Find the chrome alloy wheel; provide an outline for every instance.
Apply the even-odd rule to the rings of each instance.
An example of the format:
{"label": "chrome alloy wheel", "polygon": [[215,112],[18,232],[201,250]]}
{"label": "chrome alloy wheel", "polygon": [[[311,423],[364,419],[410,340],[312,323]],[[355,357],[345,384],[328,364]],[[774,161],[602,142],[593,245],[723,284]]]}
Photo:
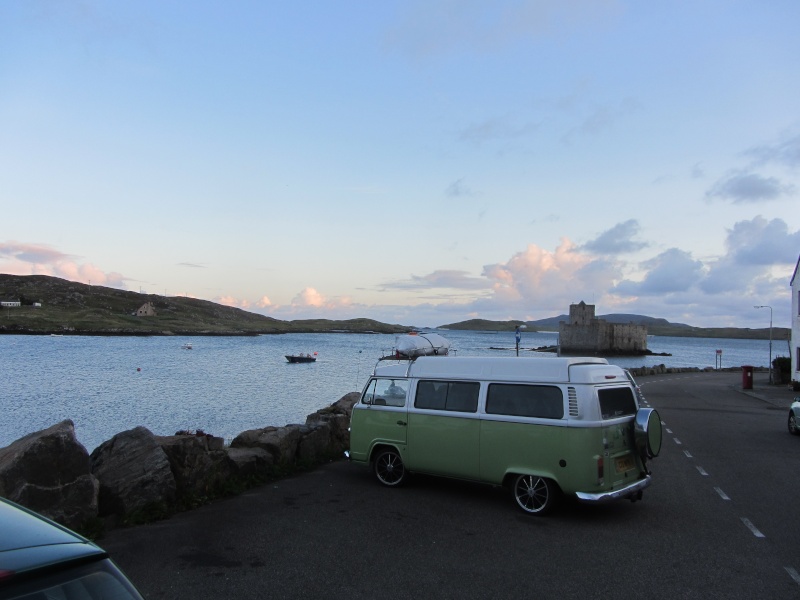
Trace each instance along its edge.
{"label": "chrome alloy wheel", "polygon": [[386,449],[379,452],[374,461],[374,473],[379,482],[387,486],[398,486],[405,480],[406,472],[403,462],[398,452],[393,449]]}
{"label": "chrome alloy wheel", "polygon": [[527,513],[541,515],[549,511],[553,506],[555,499],[555,485],[547,479],[533,475],[520,475],[516,477],[513,486],[513,491],[514,497],[519,507]]}

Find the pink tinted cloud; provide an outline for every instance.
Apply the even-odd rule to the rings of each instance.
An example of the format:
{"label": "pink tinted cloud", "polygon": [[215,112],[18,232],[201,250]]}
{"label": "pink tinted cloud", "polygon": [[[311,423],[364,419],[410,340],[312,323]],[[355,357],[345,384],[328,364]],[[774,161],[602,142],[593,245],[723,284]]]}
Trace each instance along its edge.
{"label": "pink tinted cloud", "polygon": [[244,299],[238,299],[232,296],[217,296],[212,301],[222,305],[231,307],[240,308],[246,310],[250,308],[251,304],[248,300]]}
{"label": "pink tinted cloud", "polygon": [[83,283],[120,288],[124,288],[126,279],[122,274],[114,272],[106,272],[90,263],[81,263],[77,261],[77,257],[63,253],[45,244],[35,244],[10,241],[0,243],[0,271],[8,274],[21,275],[47,275]]}
{"label": "pink tinted cloud", "polygon": [[335,310],[352,306],[352,299],[349,297],[340,297],[328,298],[312,287],[307,287],[292,299],[291,303],[292,307],[304,308],[311,307],[322,309]]}
{"label": "pink tinted cloud", "polygon": [[267,296],[262,296],[262,298],[257,301],[256,304],[257,307],[262,309],[275,307],[277,305],[273,305],[273,304]]}
{"label": "pink tinted cloud", "polygon": [[585,296],[606,292],[612,282],[620,276],[618,264],[581,252],[577,246],[567,238],[563,238],[553,253],[531,243],[525,250],[514,255],[507,262],[484,266],[483,276],[493,281],[494,300],[501,302],[522,302],[533,307],[562,307]]}

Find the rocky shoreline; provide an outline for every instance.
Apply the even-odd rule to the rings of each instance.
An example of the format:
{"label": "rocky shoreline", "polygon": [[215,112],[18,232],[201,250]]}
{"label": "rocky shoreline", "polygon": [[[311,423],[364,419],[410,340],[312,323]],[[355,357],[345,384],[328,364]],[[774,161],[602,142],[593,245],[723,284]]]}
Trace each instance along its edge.
{"label": "rocky shoreline", "polygon": [[[200,432],[181,431],[172,436],[158,436],[141,426],[119,433],[99,446],[90,454],[76,438],[73,421],[66,420],[47,429],[27,435],[0,450],[0,495],[36,511],[60,523],[89,535],[121,525],[131,525],[168,517],[176,512],[193,508],[216,498],[238,493],[289,473],[341,458],[349,445],[349,424],[352,408],[359,398],[359,392],[351,392],[331,405],[308,416],[305,423],[249,430],[241,433],[226,448],[223,438]],[[661,365],[629,369],[635,378],[671,373],[715,371],[711,368],[670,368]],[[741,366],[720,371],[739,371]]]}
{"label": "rocky shoreline", "polygon": [[107,528],[151,521],[206,503],[212,499],[238,493],[296,470],[309,468],[340,456],[349,446],[349,419],[351,410],[360,395],[354,392],[306,418],[306,423],[249,430],[239,434],[227,448],[222,438],[200,432],[180,432],[173,436],[157,436],[142,426],[119,433],[99,446],[90,454],[76,438],[73,421],[68,420],[28,435],[0,449],[0,495],[36,511],[53,520],[90,535]]}

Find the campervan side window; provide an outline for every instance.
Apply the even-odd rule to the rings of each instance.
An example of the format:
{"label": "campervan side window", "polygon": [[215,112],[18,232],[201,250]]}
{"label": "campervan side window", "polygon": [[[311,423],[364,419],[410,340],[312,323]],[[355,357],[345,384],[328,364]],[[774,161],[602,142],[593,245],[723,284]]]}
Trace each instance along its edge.
{"label": "campervan side window", "polygon": [[480,387],[479,382],[463,382],[429,381],[423,380],[418,382],[415,403],[416,408],[436,410],[442,410],[462,412],[477,412],[478,399]]}
{"label": "campervan side window", "polygon": [[369,384],[362,398],[362,404],[372,404],[378,406],[390,406],[401,407],[405,406],[405,402],[407,389],[407,381],[400,379],[374,379]]}
{"label": "campervan side window", "polygon": [[562,389],[554,386],[546,386],[515,384],[490,384],[488,390],[486,408],[488,414],[556,419],[562,419],[564,415],[564,406]]}
{"label": "campervan side window", "polygon": [[637,410],[633,392],[629,387],[624,387],[620,388],[607,388],[598,390],[598,395],[601,411],[602,419],[608,419],[635,414]]}

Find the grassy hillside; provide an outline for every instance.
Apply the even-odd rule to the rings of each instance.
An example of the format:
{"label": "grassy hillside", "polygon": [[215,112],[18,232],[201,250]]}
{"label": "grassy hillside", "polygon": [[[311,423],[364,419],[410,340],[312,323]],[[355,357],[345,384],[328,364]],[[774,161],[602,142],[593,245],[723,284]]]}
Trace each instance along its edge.
{"label": "grassy hillside", "polygon": [[[17,276],[0,274],[0,300],[20,300],[22,307],[4,308],[0,311],[0,333],[11,333],[109,335],[251,335],[266,333],[312,332],[367,332],[394,333],[408,331],[408,326],[390,325],[367,319],[355,319],[343,321],[319,320],[284,321],[203,300],[181,297],[170,297],[126,291],[100,286],[93,286],[47,276]],[[137,317],[133,313],[147,302],[153,303],[157,316]],[[42,307],[34,307],[33,303],[40,303]]]}

